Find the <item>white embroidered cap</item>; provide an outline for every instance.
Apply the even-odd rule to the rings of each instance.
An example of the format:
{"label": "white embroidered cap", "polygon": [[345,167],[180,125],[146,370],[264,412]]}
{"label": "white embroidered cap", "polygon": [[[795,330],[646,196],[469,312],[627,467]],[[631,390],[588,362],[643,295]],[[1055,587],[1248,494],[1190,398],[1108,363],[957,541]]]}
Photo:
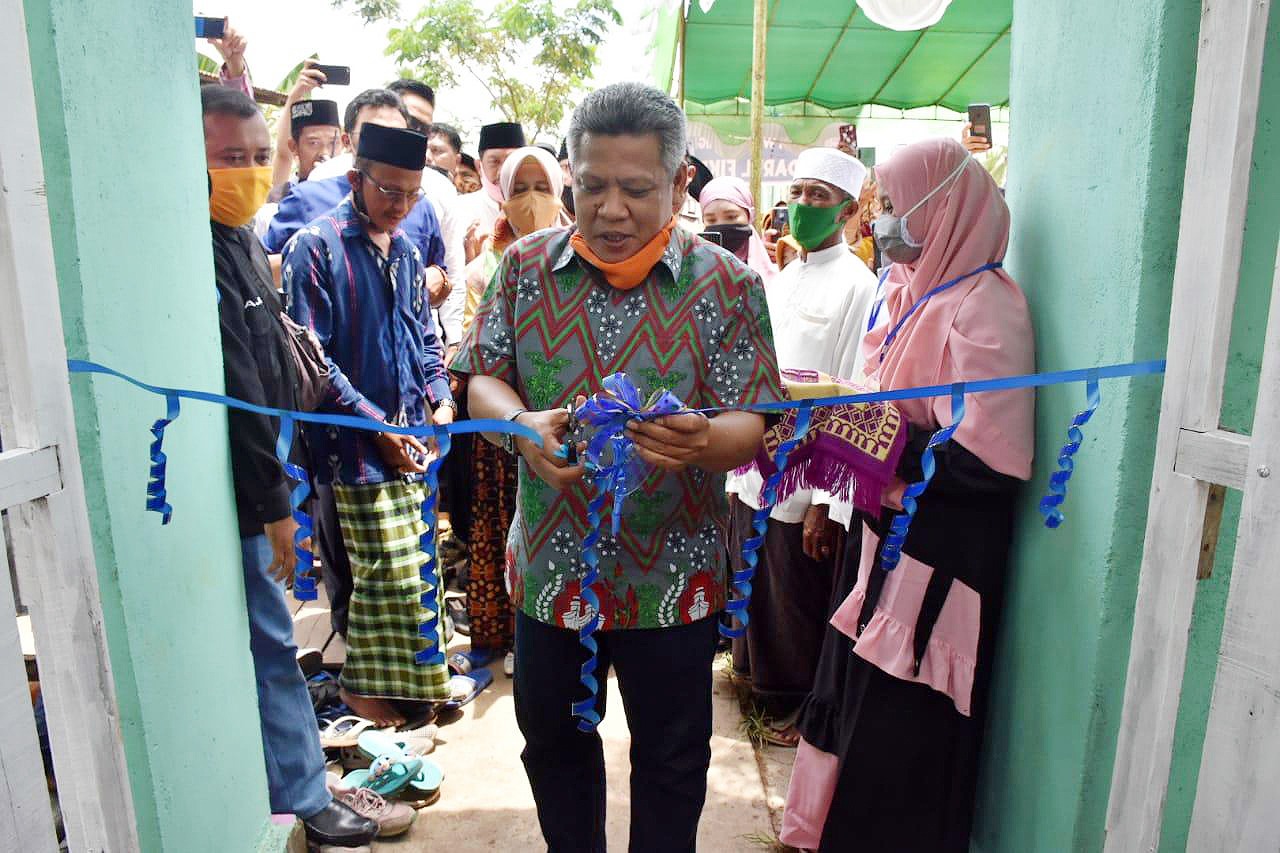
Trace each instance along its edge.
{"label": "white embroidered cap", "polygon": [[835,148],[818,147],[804,150],[797,156],[793,179],[814,179],[826,182],[848,193],[854,200],[860,196],[867,170],[861,161]]}

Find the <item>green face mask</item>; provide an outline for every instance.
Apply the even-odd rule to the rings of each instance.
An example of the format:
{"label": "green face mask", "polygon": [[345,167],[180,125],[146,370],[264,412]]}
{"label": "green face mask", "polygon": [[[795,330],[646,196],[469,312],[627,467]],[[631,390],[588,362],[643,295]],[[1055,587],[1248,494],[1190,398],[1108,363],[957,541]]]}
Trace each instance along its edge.
{"label": "green face mask", "polygon": [[830,207],[818,207],[795,203],[790,203],[789,211],[791,234],[806,251],[810,251],[820,245],[839,229],[840,225],[836,220],[843,208],[843,204]]}

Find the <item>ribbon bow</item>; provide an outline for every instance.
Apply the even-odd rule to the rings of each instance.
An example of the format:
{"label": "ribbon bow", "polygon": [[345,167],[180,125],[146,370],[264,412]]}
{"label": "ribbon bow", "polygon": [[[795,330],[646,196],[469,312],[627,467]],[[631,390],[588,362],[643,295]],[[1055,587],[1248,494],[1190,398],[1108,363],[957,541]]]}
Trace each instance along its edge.
{"label": "ribbon bow", "polygon": [[649,474],[649,467],[638,455],[633,441],[626,435],[626,424],[632,420],[646,420],[685,411],[684,403],[666,389],[654,393],[647,402],[643,404],[638,390],[625,373],[615,373],[603,379],[603,390],[593,395],[574,413],[578,422],[596,427],[586,449],[586,464],[598,492],[612,494],[612,532],[615,537],[619,534],[624,498],[641,485]]}

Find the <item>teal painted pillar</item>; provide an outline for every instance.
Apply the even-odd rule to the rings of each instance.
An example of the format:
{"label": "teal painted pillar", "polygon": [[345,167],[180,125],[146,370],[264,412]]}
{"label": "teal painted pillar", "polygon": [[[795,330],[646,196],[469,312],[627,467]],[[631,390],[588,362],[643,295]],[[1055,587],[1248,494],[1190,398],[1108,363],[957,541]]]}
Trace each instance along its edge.
{"label": "teal painted pillar", "polygon": [[[76,377],[73,393],[104,613],[142,849],[191,853],[253,850],[272,838],[227,451],[225,412],[213,407],[189,403],[166,435],[173,522],[162,528],[159,515],[144,511],[150,423],[164,413],[164,401],[111,380]],[[162,0],[29,0],[26,11],[64,328],[69,356],[100,361],[158,384],[221,390],[223,382],[211,254],[191,8]]]}
{"label": "teal painted pillar", "polygon": [[[1165,351],[1200,11],[1199,0],[1067,0],[1051,3],[1015,0],[1011,77],[1011,152],[1008,197],[1014,219],[1008,266],[1027,292],[1036,321],[1038,367],[1045,370],[1161,357]],[[993,692],[974,843],[980,851],[1096,851],[1102,844],[1145,527],[1161,381],[1151,378],[1103,383],[1101,408],[1086,429],[1061,529],[1046,531],[1036,508],[1073,414],[1085,406],[1083,387],[1048,388],[1038,393],[1036,476],[1023,497]]]}

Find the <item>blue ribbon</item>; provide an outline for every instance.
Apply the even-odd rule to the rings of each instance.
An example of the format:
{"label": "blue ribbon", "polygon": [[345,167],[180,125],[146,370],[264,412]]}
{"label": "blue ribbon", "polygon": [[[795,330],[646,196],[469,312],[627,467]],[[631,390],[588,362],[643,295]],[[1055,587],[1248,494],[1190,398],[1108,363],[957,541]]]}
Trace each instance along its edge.
{"label": "blue ribbon", "polygon": [[165,417],[155,421],[151,428],[154,439],[150,446],[150,455],[151,463],[147,488],[146,510],[161,513],[163,526],[171,522],[173,508],[167,500],[166,481],[167,456],[162,449],[165,428],[180,415],[180,404],[178,396],[174,394],[166,394],[167,409]]}
{"label": "blue ribbon", "polygon": [[290,458],[295,432],[294,418],[286,415],[280,419],[280,430],[276,446],[276,455],[288,477],[297,483],[290,493],[291,514],[297,526],[294,536],[294,549],[297,560],[293,585],[293,595],[297,601],[314,601],[318,596],[315,577],[312,573],[314,563],[312,550],[303,547],[303,543],[313,535],[312,519],[302,508],[309,493],[309,477],[305,469],[293,463]]}
{"label": "blue ribbon", "polygon": [[648,467],[639,456],[632,441],[626,434],[626,425],[630,420],[655,418],[687,411],[683,403],[667,390],[657,394],[646,404],[642,401],[638,390],[624,373],[614,373],[603,380],[603,392],[593,395],[576,411],[576,418],[595,427],[596,431],[588,443],[586,452],[587,466],[598,493],[612,495],[612,534],[616,537],[620,531],[622,509],[625,497],[640,486],[649,474]]}
{"label": "blue ribbon", "polygon": [[965,413],[965,383],[955,383],[950,388],[952,415],[952,424],[934,432],[922,453],[921,462],[923,479],[911,484],[905,489],[902,499],[903,511],[895,516],[885,537],[881,555],[882,568],[886,571],[891,571],[897,567],[909,528],[918,508],[917,500],[926,490],[935,472],[934,449],[950,440],[962,421]]}
{"label": "blue ribbon", "polygon": [[1066,518],[1059,508],[1066,498],[1068,483],[1074,471],[1074,456],[1080,448],[1084,437],[1081,429],[1090,419],[1100,404],[1099,378],[1092,370],[1086,382],[1087,408],[1077,414],[1068,430],[1068,441],[1062,448],[1058,457],[1059,470],[1051,474],[1048,494],[1040,501],[1039,510],[1044,517],[1045,527],[1056,530]]}
{"label": "blue ribbon", "polygon": [[595,587],[599,579],[598,557],[597,548],[600,537],[601,513],[607,492],[602,489],[598,489],[588,504],[587,533],[583,541],[582,557],[586,570],[580,582],[579,597],[591,616],[590,620],[579,628],[579,641],[588,654],[580,669],[580,682],[587,691],[587,698],[571,703],[571,714],[578,718],[577,730],[586,733],[593,732],[602,719],[597,710],[598,681],[594,673],[598,662],[598,644],[593,635],[601,626],[600,602]]}
{"label": "blue ribbon", "polygon": [[800,401],[792,438],[782,443],[777,450],[774,462],[776,469],[766,482],[762,497],[762,507],[753,514],[752,525],[755,534],[743,543],[742,553],[744,568],[733,573],[732,584],[735,597],[726,604],[726,612],[730,620],[736,620],[736,625],[721,624],[719,629],[722,636],[732,639],[744,636],[749,620],[748,609],[752,592],[751,582],[758,564],[758,553],[764,542],[768,519],[777,499],[777,488],[781,482],[789,454],[803,441],[811,424],[813,406],[811,400]]}
{"label": "blue ribbon", "polygon": [[438,557],[435,534],[437,520],[436,514],[439,492],[439,470],[450,449],[451,443],[449,435],[445,433],[438,438],[438,455],[428,464],[424,479],[424,498],[420,515],[427,529],[420,535],[420,547],[426,558],[420,569],[420,577],[426,586],[420,597],[420,603],[427,616],[419,625],[419,634],[426,646],[415,654],[415,661],[420,665],[445,665],[445,656],[439,642],[439,630],[440,622]]}

